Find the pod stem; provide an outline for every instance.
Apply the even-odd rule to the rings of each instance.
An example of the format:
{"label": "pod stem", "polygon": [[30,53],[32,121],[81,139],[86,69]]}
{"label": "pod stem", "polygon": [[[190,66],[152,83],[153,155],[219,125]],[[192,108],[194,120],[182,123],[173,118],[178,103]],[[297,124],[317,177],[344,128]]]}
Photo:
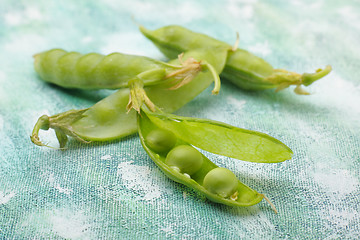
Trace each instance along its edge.
{"label": "pod stem", "polygon": [[[84,112],[89,109],[82,109],[80,110],[71,110],[58,114],[51,116],[44,115],[39,118],[34,127],[30,138],[33,143],[39,146],[44,146],[55,149],[64,149],[67,142],[67,136],[71,136],[84,143],[90,143],[80,136],[76,134],[72,128],[71,124],[78,120],[78,119],[82,118]],[[60,148],[53,147],[43,143],[39,138],[39,134],[40,130],[48,130],[51,129],[55,129],[56,136],[59,142]]]}
{"label": "pod stem", "polygon": [[42,115],[37,121],[33,129],[32,134],[30,137],[31,141],[35,144],[39,146],[45,146],[50,147],[47,145],[42,143],[39,138],[39,131],[42,130],[47,130],[49,129],[50,121],[48,116],[46,115]]}
{"label": "pod stem", "polygon": [[302,83],[304,86],[308,86],[317,80],[321,79],[322,78],[331,72],[332,68],[330,65],[328,65],[323,69],[317,69],[315,73],[304,73],[302,76]]}
{"label": "pod stem", "polygon": [[291,72],[283,69],[274,69],[274,71],[271,75],[266,78],[267,81],[273,84],[277,87],[275,91],[277,92],[286,88],[292,85],[295,85],[296,87],[294,90],[295,93],[301,95],[309,95],[310,93],[305,90],[301,87],[302,85],[307,86],[311,85],[314,82],[322,78],[331,72],[332,68],[329,64],[326,68],[322,69],[318,69],[315,73],[306,73],[302,74],[302,75],[295,72]]}
{"label": "pod stem", "polygon": [[191,57],[187,59],[184,62],[183,59],[184,53],[182,53],[178,55],[178,59],[181,65],[179,69],[177,66],[177,70],[171,72],[165,76],[166,79],[173,78],[174,78],[175,85],[169,88],[169,90],[176,90],[192,81],[197,75],[201,70],[201,66],[200,62]]}
{"label": "pod stem", "polygon": [[169,88],[169,90],[175,90],[189,83],[196,77],[198,73],[204,69],[209,70],[211,73],[213,77],[215,85],[213,91],[212,89],[212,94],[216,95],[219,93],[221,84],[220,78],[217,72],[213,66],[205,61],[205,60],[198,61],[191,57],[183,61],[183,57],[184,53],[182,53],[178,55],[179,62],[182,63],[180,67],[172,65],[170,65],[179,69],[177,70],[176,70],[166,75],[166,78],[175,78],[175,85]]}
{"label": "pod stem", "polygon": [[234,44],[230,50],[233,52],[235,52],[237,49],[240,41],[239,32],[236,32],[236,40]]}
{"label": "pod stem", "polygon": [[274,204],[263,194],[261,194],[264,199],[268,202],[275,213],[277,214],[278,212]]}
{"label": "pod stem", "polygon": [[130,81],[129,80],[130,92],[129,97],[129,101],[126,107],[128,113],[132,108],[140,114],[141,107],[145,102],[145,104],[150,110],[154,112],[156,108],[155,104],[150,100],[145,91],[143,82],[139,79],[136,78]]}
{"label": "pod stem", "polygon": [[219,93],[221,86],[221,81],[219,76],[217,72],[213,66],[205,61],[203,61],[202,66],[203,66],[210,71],[213,77],[214,81],[214,87],[211,94],[216,95]]}

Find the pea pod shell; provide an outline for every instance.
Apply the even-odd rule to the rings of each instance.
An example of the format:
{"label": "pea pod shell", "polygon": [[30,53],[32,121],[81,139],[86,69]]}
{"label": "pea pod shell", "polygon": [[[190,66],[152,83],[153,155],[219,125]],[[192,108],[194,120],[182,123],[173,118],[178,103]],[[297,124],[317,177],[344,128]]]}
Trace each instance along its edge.
{"label": "pea pod shell", "polygon": [[309,94],[298,86],[303,85],[307,86],[331,72],[331,67],[327,65],[324,69],[320,69],[315,73],[305,73],[302,75],[282,69],[275,69],[267,62],[263,59],[243,49],[230,50],[232,47],[228,44],[201,33],[194,32],[180,26],[174,25],[170,25],[152,31],[140,26],[140,31],[157,46],[164,55],[171,58],[180,52],[187,51],[192,49],[211,48],[229,48],[229,54],[227,56],[225,68],[221,74],[222,77],[230,81],[239,87],[248,90],[262,90],[272,88],[276,88],[277,92],[291,85],[296,85],[295,94]]}
{"label": "pea pod shell", "polygon": [[163,62],[146,57],[119,53],[113,53],[105,56],[105,55],[94,53],[83,54],[76,52],[70,52],[60,49],[52,49],[34,55],[34,66],[35,70],[39,75],[42,80],[67,88],[96,89],[115,89],[129,86],[127,81],[139,75],[143,79],[145,85],[151,84],[152,82],[160,80],[164,78],[169,67]]}
{"label": "pea pod shell", "polygon": [[[177,182],[185,185],[201,193],[207,197],[211,201],[223,204],[230,206],[250,206],[254,205],[258,203],[263,199],[263,195],[252,189],[239,181],[237,189],[238,195],[236,200],[231,200],[210,192],[202,186],[203,179],[208,172],[213,169],[219,167],[209,160],[206,156],[202,155],[204,161],[201,170],[191,176],[191,180],[183,174],[179,173],[169,166],[165,164],[165,155],[158,154],[154,152],[146,145],[145,140],[145,136],[153,129],[158,127],[152,123],[148,117],[147,113],[143,112],[145,113],[138,117],[138,131],[142,146],[150,157],[161,170],[171,179]],[[178,140],[178,145],[190,144],[183,141]]]}
{"label": "pea pod shell", "polygon": [[[137,130],[136,117],[135,111],[128,112],[126,109],[129,99],[129,89],[125,88],[121,89],[97,103],[83,113],[81,118],[74,121],[70,118],[67,125],[73,132],[81,138],[88,141],[106,141],[121,138],[136,133]],[[181,107],[195,97],[207,87],[211,82],[211,78],[208,73],[200,73],[196,78],[196,80],[186,85],[179,89],[171,91],[167,89],[166,85],[159,85],[146,88],[146,91],[149,97],[154,103],[165,111],[171,112],[176,110]]]}
{"label": "pea pod shell", "polygon": [[152,113],[148,111],[146,113],[149,119],[158,127],[171,131],[180,139],[203,150],[216,154],[251,162],[264,163],[273,163],[280,162],[291,159],[293,153],[292,150],[280,141],[266,134],[260,132],[243,129],[219,122],[211,120],[185,117],[162,113]]}
{"label": "pea pod shell", "polygon": [[[172,58],[180,52],[196,49],[226,48],[229,52],[226,58],[226,64],[222,76],[232,81],[236,84],[239,82],[241,88],[270,88],[276,86],[263,80],[263,78],[271,75],[273,71],[273,67],[264,60],[243,49],[236,49],[235,51],[231,51],[232,46],[226,43],[213,38],[204,34],[194,32],[180,26],[174,25],[170,25],[152,31],[140,26],[140,31],[157,46],[162,53],[167,57]],[[242,78],[242,82],[238,80]]]}
{"label": "pea pod shell", "polygon": [[154,30],[147,30],[144,26],[140,26],[139,29],[144,35],[155,44],[158,49],[166,56],[170,58],[175,58],[180,52],[184,52],[190,50],[205,48],[211,49],[218,48],[224,48],[230,51],[231,46],[228,44],[210,37],[204,34],[198,33],[193,32],[183,27],[176,25],[170,25]]}

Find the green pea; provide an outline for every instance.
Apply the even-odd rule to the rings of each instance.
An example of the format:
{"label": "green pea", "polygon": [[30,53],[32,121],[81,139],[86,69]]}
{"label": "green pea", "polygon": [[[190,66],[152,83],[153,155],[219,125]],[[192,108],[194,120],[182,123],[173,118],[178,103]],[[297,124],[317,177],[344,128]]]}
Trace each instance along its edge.
{"label": "green pea", "polygon": [[171,150],[167,155],[166,158],[165,163],[170,166],[175,167],[179,169],[181,173],[185,173],[191,175],[192,175],[198,171],[201,167],[203,163],[203,158],[201,153],[193,147],[188,145],[179,145]]}
{"label": "green pea", "polygon": [[227,198],[233,195],[236,191],[238,184],[238,180],[234,173],[229,170],[225,168],[215,168],[207,173],[204,179],[203,184],[204,187],[211,192],[219,195],[222,197]]}
{"label": "green pea", "polygon": [[168,152],[171,149],[175,146],[176,142],[176,137],[172,132],[162,129],[154,129],[146,136],[145,141],[148,146],[154,151],[160,153]]}

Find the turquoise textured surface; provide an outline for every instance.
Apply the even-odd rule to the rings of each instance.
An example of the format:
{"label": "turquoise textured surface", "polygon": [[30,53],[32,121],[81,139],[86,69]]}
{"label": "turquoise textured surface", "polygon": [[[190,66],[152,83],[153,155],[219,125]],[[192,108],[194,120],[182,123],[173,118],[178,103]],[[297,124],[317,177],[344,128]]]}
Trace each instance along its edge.
{"label": "turquoise textured surface", "polygon": [[[113,0],[97,1],[18,1],[2,0],[0,13],[0,239],[246,239],[357,239],[360,234],[360,150],[360,44],[360,3],[356,1],[275,1],[237,0],[219,1],[162,1],[117,1]],[[147,156],[136,135],[108,143],[81,144],[72,139],[66,152],[32,145],[29,137],[37,118],[44,114],[51,115],[68,110],[89,107],[112,92],[108,90],[94,91],[67,90],[42,82],[34,72],[32,54],[53,48],[62,48],[69,51],[110,53],[115,51],[148,56],[163,60],[167,60],[138,30],[132,18],[151,29],[171,24],[178,24],[231,43],[235,42],[235,31],[240,33],[240,47],[248,50],[270,62],[273,66],[299,72],[311,72],[328,64],[333,65],[332,73],[307,88],[313,95],[301,96],[293,94],[292,88],[276,93],[272,90],[257,92],[246,92],[223,80],[220,96],[211,96],[211,87],[176,113],[180,115],[207,118],[221,121],[240,127],[264,132],[283,141],[294,151],[293,160],[277,164],[254,164],[214,155],[207,154],[216,164],[231,169],[241,181],[269,197],[280,212],[276,215],[265,201],[248,208],[233,208],[209,202],[195,192],[168,179]],[[54,133],[42,131],[40,137],[54,147],[57,143]]]}

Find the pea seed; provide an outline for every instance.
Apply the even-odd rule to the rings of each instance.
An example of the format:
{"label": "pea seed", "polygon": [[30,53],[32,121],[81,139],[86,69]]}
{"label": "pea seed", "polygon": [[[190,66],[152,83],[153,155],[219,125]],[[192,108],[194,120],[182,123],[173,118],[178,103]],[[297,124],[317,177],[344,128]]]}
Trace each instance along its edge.
{"label": "pea seed", "polygon": [[171,150],[168,154],[165,160],[165,163],[170,166],[174,166],[179,168],[181,173],[191,175],[197,172],[201,167],[203,163],[203,159],[202,155],[199,151],[192,147],[188,145],[179,145]]}
{"label": "pea seed", "polygon": [[233,195],[236,191],[238,184],[238,180],[233,172],[225,168],[215,168],[208,172],[204,179],[203,184],[204,187],[211,192],[219,195],[225,198],[227,198]]}
{"label": "pea seed", "polygon": [[152,150],[156,152],[161,153],[167,152],[175,146],[177,140],[175,135],[171,132],[163,129],[154,129],[146,136],[145,141],[146,143]]}

